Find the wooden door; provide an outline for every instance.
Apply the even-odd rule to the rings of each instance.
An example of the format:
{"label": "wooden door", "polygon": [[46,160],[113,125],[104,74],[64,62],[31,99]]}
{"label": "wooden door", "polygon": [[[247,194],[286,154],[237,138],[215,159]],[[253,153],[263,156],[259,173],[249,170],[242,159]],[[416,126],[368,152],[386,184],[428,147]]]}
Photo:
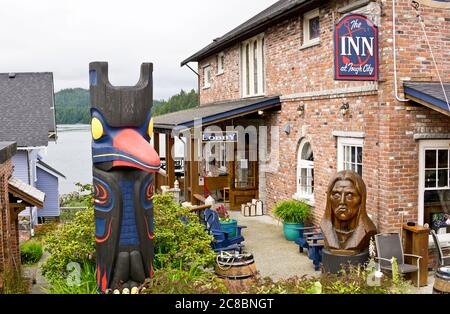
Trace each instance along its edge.
{"label": "wooden door", "polygon": [[247,148],[244,156],[240,156],[235,150],[235,156],[234,161],[230,162],[231,177],[230,188],[230,208],[233,210],[240,210],[242,204],[249,202],[253,199],[258,197],[258,161],[250,161],[248,158],[248,148]]}

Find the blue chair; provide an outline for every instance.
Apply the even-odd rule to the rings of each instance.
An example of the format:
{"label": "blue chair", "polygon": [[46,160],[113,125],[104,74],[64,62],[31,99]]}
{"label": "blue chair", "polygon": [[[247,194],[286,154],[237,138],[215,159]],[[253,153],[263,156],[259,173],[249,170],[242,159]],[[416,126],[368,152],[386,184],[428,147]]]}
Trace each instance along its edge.
{"label": "blue chair", "polygon": [[204,213],[204,219],[206,228],[210,234],[214,236],[214,241],[212,242],[212,246],[215,251],[228,250],[239,249],[240,252],[243,245],[241,244],[244,240],[244,238],[241,234],[241,230],[247,226],[237,226],[236,236],[232,237],[230,236],[230,232],[222,230],[219,220],[218,213],[214,210],[206,209]]}
{"label": "blue chair", "polygon": [[308,256],[313,262],[314,268],[316,271],[320,270],[320,266],[322,259],[322,250],[324,246],[324,238],[322,233],[320,227],[316,226],[310,227],[295,228],[299,233],[299,237],[295,241],[296,244],[299,245],[299,252],[302,253],[305,248],[308,252]]}

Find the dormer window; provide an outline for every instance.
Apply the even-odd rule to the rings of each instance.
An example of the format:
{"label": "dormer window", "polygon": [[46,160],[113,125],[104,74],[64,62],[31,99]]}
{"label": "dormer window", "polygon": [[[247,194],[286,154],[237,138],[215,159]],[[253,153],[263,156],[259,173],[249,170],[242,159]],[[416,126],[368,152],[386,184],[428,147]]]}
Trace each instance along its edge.
{"label": "dormer window", "polygon": [[224,72],[224,70],[225,56],[223,52],[217,55],[217,75],[223,74]]}
{"label": "dormer window", "polygon": [[241,43],[241,82],[242,96],[245,97],[264,95],[265,89],[264,48],[264,35],[261,34]]}
{"label": "dormer window", "polygon": [[203,88],[210,88],[211,86],[211,67],[210,65],[206,65],[203,69],[203,74],[204,78],[203,83]]}

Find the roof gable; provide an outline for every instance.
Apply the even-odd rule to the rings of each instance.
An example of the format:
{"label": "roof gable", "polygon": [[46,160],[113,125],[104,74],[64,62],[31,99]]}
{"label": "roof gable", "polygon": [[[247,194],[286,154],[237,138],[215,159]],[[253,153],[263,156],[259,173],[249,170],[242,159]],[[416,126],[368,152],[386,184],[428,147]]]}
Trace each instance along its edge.
{"label": "roof gable", "polygon": [[16,141],[18,147],[48,146],[49,132],[55,131],[54,101],[53,78],[53,74],[48,72],[41,73],[0,73],[0,141]]}
{"label": "roof gable", "polygon": [[322,1],[320,0],[280,0],[261,12],[224,35],[214,40],[213,42],[185,60],[181,62],[181,66],[182,66],[190,62],[199,61],[204,58],[215,53],[219,52],[225,48],[235,43],[249,38],[273,24],[288,17],[296,12],[300,10],[307,9],[308,6],[316,5]]}

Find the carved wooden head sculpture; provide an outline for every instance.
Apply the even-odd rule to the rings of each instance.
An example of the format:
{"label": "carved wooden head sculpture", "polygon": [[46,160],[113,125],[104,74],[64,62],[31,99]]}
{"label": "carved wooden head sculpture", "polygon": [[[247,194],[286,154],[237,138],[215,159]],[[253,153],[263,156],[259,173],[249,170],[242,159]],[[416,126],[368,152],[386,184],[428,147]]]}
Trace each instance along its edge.
{"label": "carved wooden head sculpture", "polygon": [[368,216],[366,210],[366,186],[362,179],[356,172],[349,170],[338,172],[332,179],[328,187],[326,208],[324,216],[321,222],[321,227],[324,235],[326,248],[333,253],[347,255],[355,255],[364,251],[368,248],[371,237],[377,233],[376,227]]}

